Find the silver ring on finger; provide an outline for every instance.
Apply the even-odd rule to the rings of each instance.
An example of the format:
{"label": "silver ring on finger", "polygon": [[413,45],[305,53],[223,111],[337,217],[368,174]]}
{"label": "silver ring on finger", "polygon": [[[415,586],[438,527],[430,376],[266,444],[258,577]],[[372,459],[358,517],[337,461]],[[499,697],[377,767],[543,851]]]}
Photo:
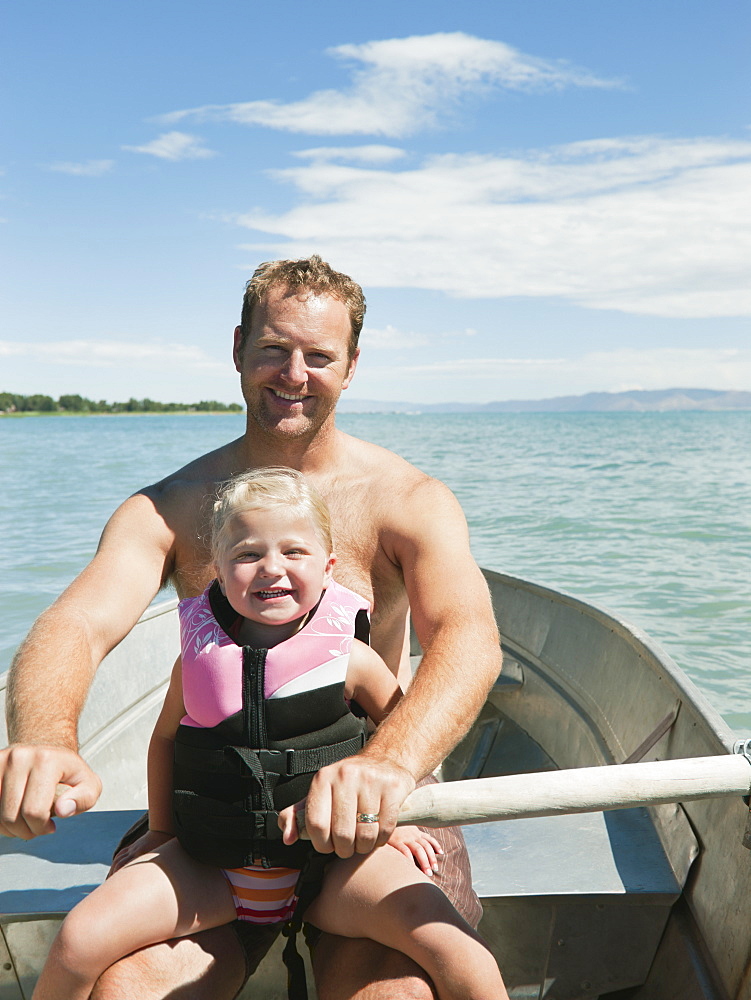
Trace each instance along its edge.
{"label": "silver ring on finger", "polygon": [[379,814],[375,813],[357,813],[357,823],[363,823],[370,824],[379,822]]}

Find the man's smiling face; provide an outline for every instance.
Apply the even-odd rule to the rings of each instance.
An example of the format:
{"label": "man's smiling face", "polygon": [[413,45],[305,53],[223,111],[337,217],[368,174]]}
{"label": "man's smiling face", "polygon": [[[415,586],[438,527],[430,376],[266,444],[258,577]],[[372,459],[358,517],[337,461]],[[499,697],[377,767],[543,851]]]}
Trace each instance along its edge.
{"label": "man's smiling face", "polygon": [[235,331],[235,365],[241,376],[241,385],[249,416],[262,430],[291,439],[314,435],[333,413],[340,394],[349,384],[354,373],[358,352],[350,359],[351,320],[342,301],[327,295],[315,295],[305,291],[274,287],[253,311],[250,333],[243,348],[239,350],[240,328]]}

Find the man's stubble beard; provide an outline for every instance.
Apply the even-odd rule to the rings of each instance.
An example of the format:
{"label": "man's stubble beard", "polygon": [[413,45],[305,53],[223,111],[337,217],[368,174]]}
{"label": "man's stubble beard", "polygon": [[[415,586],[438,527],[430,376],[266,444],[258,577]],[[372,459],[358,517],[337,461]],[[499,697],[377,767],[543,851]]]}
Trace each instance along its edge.
{"label": "man's stubble beard", "polygon": [[[317,396],[317,407],[313,414],[309,416],[303,414],[295,418],[272,415],[264,404],[263,399],[258,396],[250,399],[244,393],[248,418],[253,421],[261,431],[273,437],[289,441],[314,438],[326,422],[335,412],[338,398],[325,406]],[[285,427],[284,423],[293,423],[292,427]]]}

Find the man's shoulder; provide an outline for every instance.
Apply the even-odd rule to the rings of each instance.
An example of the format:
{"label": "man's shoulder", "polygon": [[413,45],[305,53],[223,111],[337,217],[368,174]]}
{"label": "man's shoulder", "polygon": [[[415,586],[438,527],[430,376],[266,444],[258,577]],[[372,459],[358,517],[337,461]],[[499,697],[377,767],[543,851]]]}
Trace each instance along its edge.
{"label": "man's shoulder", "polygon": [[193,513],[196,509],[196,502],[200,505],[204,498],[214,493],[218,484],[231,476],[235,470],[237,447],[237,442],[232,442],[213,451],[200,456],[157,482],[141,488],[136,495],[147,497],[161,513],[186,507]]}
{"label": "man's shoulder", "polygon": [[439,494],[450,495],[450,491],[446,485],[428,474],[394,452],[382,446],[347,435],[347,463],[353,477],[369,482],[380,492],[396,490],[400,496]]}
{"label": "man's shoulder", "polygon": [[448,517],[461,516],[457,502],[449,487],[387,448],[351,437],[347,444],[346,465],[347,475],[355,491],[368,496],[368,506],[378,522],[380,530],[396,529],[402,530],[417,518],[421,521],[431,509]]}

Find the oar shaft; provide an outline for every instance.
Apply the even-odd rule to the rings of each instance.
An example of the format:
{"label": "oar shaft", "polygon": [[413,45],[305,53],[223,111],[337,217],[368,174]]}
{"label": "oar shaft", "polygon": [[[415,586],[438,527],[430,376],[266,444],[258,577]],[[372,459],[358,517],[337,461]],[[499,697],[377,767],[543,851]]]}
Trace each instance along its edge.
{"label": "oar shaft", "polygon": [[562,770],[459,781],[424,786],[414,791],[405,802],[399,814],[399,825],[416,824],[433,827],[570,813],[589,812],[706,798],[716,796],[747,795],[751,786],[751,762],[739,753],[718,756]]}

